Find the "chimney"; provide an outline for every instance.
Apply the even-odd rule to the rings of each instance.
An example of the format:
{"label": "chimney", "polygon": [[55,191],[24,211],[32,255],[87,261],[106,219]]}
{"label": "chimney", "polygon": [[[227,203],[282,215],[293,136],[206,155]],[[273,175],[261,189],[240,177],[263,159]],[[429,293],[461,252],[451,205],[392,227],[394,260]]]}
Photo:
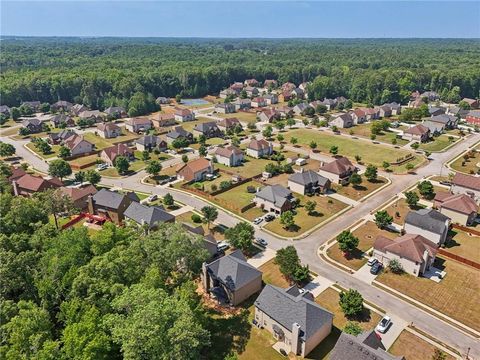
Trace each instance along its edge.
{"label": "chimney", "polygon": [[302,167],[300,167],[300,171],[298,172],[303,173],[304,172],[304,168]]}
{"label": "chimney", "polygon": [[206,292],[208,292],[209,286],[209,277],[207,269],[207,264],[208,263],[204,262],[202,264],[202,284],[205,291]]}
{"label": "chimney", "polygon": [[94,213],[94,207],[93,196],[91,195],[89,195],[87,199],[88,208],[88,212],[93,215]]}
{"label": "chimney", "polygon": [[300,330],[300,325],[297,323],[293,323],[292,326],[292,333],[291,346],[291,350],[296,356],[299,352],[299,350],[298,348],[300,341],[299,342]]}
{"label": "chimney", "polygon": [[18,185],[16,180],[14,180],[12,181],[13,189],[15,196],[19,196],[19,194]]}
{"label": "chimney", "polygon": [[320,165],[319,166],[320,168],[324,166],[324,162],[322,161],[320,161]]}

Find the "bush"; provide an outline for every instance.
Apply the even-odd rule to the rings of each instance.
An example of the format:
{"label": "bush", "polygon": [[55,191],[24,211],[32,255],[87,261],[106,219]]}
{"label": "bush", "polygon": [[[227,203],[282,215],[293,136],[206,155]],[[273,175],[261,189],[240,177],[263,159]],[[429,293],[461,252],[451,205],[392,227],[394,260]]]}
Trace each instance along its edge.
{"label": "bush", "polygon": [[217,191],[218,188],[216,184],[212,184],[211,189],[212,193],[213,192]]}
{"label": "bush", "polygon": [[356,336],[363,332],[363,330],[359,325],[358,323],[349,321],[345,326],[343,330],[345,333]]}
{"label": "bush", "polygon": [[404,271],[402,264],[397,260],[396,259],[392,259],[388,264],[389,270],[396,274],[402,274]]}
{"label": "bush", "polygon": [[[220,184],[220,188],[221,190],[225,190],[231,187],[232,183],[231,181],[222,181]],[[213,188],[213,185],[212,186]]]}
{"label": "bush", "polygon": [[256,188],[253,186],[247,186],[247,192],[250,193],[256,193]]}
{"label": "bush", "polygon": [[194,223],[201,223],[202,221],[201,216],[200,216],[197,214],[192,214],[191,219]]}

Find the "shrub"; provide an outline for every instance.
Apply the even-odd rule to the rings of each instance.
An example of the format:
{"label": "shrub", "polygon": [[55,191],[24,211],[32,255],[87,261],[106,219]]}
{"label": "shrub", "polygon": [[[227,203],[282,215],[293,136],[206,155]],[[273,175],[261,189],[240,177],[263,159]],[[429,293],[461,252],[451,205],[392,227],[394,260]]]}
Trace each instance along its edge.
{"label": "shrub", "polygon": [[194,223],[201,223],[202,221],[201,216],[200,216],[197,214],[192,214],[191,219]]}
{"label": "shrub", "polygon": [[404,271],[402,264],[396,259],[392,259],[388,264],[389,270],[396,274],[402,274]]}
{"label": "shrub", "polygon": [[247,192],[250,193],[256,193],[256,188],[253,186],[247,186]]}

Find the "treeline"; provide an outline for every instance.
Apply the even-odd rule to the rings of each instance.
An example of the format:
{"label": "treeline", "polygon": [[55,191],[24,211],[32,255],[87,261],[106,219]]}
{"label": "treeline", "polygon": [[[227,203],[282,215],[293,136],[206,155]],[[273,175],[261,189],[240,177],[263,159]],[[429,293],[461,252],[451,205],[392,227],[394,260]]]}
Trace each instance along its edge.
{"label": "treeline", "polygon": [[480,85],[480,42],[476,40],[276,40],[141,39],[10,38],[2,39],[0,62],[2,69],[0,89],[3,105],[18,106],[21,101],[34,100],[51,103],[60,99],[85,104],[93,108],[102,109],[111,105],[127,105],[139,92],[151,97],[166,96],[198,97],[218,92],[233,82],[251,78],[259,80],[278,79],[280,83],[290,81],[298,84],[305,81],[312,81],[311,98],[345,96],[355,101],[377,104],[390,101],[406,102],[411,91],[435,90],[446,100],[455,100],[462,97],[479,97]]}

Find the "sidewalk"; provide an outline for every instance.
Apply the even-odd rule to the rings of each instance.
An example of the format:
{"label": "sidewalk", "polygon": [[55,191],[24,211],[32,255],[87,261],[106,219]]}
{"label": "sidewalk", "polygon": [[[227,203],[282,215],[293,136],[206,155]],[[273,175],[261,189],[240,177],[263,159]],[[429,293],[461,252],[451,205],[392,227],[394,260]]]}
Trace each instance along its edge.
{"label": "sidewalk", "polygon": [[272,249],[268,248],[265,249],[265,250],[257,254],[251,258],[247,260],[248,263],[256,268],[258,268],[275,257],[276,253],[276,251]]}
{"label": "sidewalk", "polygon": [[353,207],[354,207],[359,204],[359,202],[337,193],[330,193],[326,195],[329,197],[331,197],[342,202],[352,206]]}

